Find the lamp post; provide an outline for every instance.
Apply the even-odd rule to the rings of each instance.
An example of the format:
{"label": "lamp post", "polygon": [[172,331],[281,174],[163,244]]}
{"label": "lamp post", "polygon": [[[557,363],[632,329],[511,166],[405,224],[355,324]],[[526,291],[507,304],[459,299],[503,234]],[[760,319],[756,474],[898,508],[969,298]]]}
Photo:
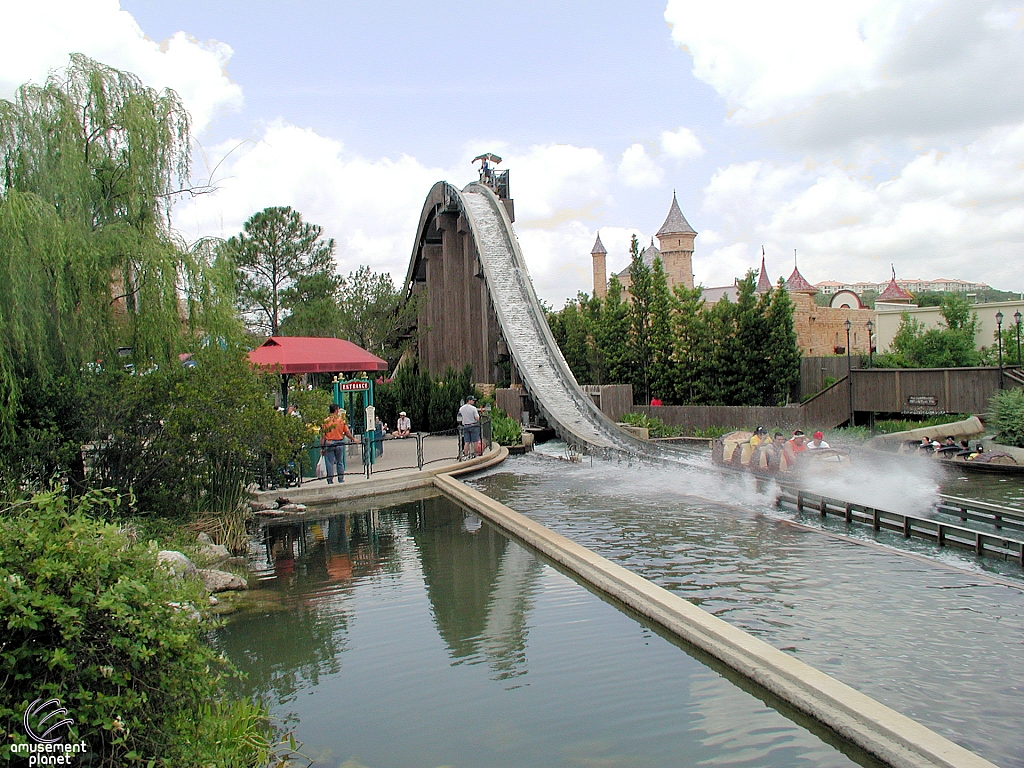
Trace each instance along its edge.
{"label": "lamp post", "polygon": [[873,357],[874,345],[873,336],[874,324],[871,320],[867,320],[866,326],[869,337],[869,368],[873,368]]}
{"label": "lamp post", "polygon": [[1015,312],[1014,316],[1016,328],[1017,356],[1017,362],[1018,366],[1024,365],[1024,362],[1021,358],[1021,326],[1022,314],[1019,310]]}
{"label": "lamp post", "polygon": [[846,348],[849,388],[849,402],[850,426],[854,427],[853,387],[853,382],[851,362],[850,337],[850,333],[852,324],[848,318],[844,324],[846,332]]}
{"label": "lamp post", "polygon": [[1003,315],[1001,311],[996,313],[995,317],[997,324],[998,361],[999,369],[999,387],[1001,391],[1004,387],[1003,374],[1003,364],[1002,343],[1001,326],[1002,328]]}

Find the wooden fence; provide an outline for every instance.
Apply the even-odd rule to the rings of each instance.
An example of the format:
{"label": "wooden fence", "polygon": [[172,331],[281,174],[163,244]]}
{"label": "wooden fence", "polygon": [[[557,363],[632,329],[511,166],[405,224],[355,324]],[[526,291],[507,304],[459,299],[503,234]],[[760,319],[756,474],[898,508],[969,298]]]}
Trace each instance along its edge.
{"label": "wooden fence", "polygon": [[[834,383],[846,376],[848,372],[847,362],[848,358],[843,356],[834,356],[805,357],[801,359],[800,372],[800,387],[797,399],[802,399],[809,395],[813,395],[825,389],[827,379]],[[858,353],[849,357],[850,368],[862,368],[862,358]]]}
{"label": "wooden fence", "polygon": [[[923,415],[949,413],[981,414],[987,410],[989,400],[1000,387],[1000,373],[998,367],[977,367],[972,368],[916,369],[861,369],[853,371],[853,409],[858,412],[913,414]],[[1004,369],[1003,385],[1006,389],[1021,385],[1015,380],[1018,367]]]}

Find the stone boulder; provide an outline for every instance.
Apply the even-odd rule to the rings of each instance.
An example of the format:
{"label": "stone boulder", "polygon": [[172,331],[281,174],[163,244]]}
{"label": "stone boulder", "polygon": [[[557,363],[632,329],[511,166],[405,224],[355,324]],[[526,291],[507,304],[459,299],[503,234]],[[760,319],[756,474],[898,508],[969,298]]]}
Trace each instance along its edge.
{"label": "stone boulder", "polygon": [[235,590],[245,590],[248,588],[247,581],[243,578],[232,573],[226,571],[211,569],[198,569],[198,574],[208,592],[213,593]]}
{"label": "stone boulder", "polygon": [[196,554],[199,559],[206,562],[219,562],[232,556],[229,551],[223,544],[215,544],[210,536],[205,533],[201,533],[197,536],[198,548]]}
{"label": "stone boulder", "polygon": [[158,564],[169,571],[175,576],[180,577],[191,576],[197,574],[197,569],[194,563],[186,556],[181,552],[169,550],[163,550],[158,552],[157,559]]}

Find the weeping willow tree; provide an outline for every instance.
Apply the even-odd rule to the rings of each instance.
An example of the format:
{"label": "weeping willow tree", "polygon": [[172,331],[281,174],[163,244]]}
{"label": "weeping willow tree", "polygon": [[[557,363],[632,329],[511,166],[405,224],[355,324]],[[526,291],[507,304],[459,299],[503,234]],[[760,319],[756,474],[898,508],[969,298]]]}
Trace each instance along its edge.
{"label": "weeping willow tree", "polygon": [[144,366],[169,361],[199,334],[222,337],[234,328],[232,271],[218,262],[207,242],[187,249],[170,228],[171,203],[184,192],[189,180],[189,116],[174,91],[158,92],[143,85],[137,77],[75,54],[66,69],[51,73],[43,85],[22,85],[13,101],[0,100],[0,440],[7,442],[16,436],[28,388],[46,390],[59,380],[76,377],[93,365],[128,362]]}

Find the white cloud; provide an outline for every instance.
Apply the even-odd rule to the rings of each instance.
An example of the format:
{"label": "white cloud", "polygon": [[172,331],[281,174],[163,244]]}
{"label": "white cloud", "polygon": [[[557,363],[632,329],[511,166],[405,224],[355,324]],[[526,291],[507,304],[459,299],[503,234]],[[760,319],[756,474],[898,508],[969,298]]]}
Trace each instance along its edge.
{"label": "white cloud", "polygon": [[784,3],[703,3],[696,0],[669,0],[665,13],[674,40],[692,55],[695,76],[716,88],[731,110],[730,120],[743,126],[788,118],[777,134],[782,140],[839,143],[863,136],[929,134],[1002,124],[1024,118],[1024,67],[1020,66],[1024,35],[1021,10],[1005,0],[961,3],[938,0],[849,0],[840,4],[807,0]]}
{"label": "white cloud", "polygon": [[[431,168],[408,156],[372,160],[351,155],[340,141],[279,121],[267,126],[256,142],[229,141],[213,149],[212,164],[227,154],[216,175],[217,192],[184,202],[175,209],[174,224],[188,240],[204,236],[228,237],[240,231],[246,218],[270,205],[289,205],[302,213],[305,220],[320,225],[337,243],[336,256],[339,270],[345,274],[364,264],[379,272],[389,272],[397,284],[404,280],[423,202],[432,185],[443,178],[461,186],[475,178],[469,159],[475,154],[464,153],[456,168]],[[487,146],[502,153],[505,165],[514,169],[511,179],[517,214],[516,228],[538,295],[557,307],[580,290],[592,290],[591,248],[594,240],[593,225],[582,221],[607,199],[608,174],[604,159],[595,149],[558,145],[533,146],[521,151],[492,141]]]}
{"label": "white cloud", "polygon": [[[230,81],[224,69],[233,52],[228,45],[214,41],[200,42],[180,31],[161,44],[148,39],[128,12],[120,10],[118,0],[50,0],[36,3],[7,3],[4,8],[4,26],[7,32],[0,50],[0,98],[12,99],[17,87],[29,81],[43,83],[49,71],[68,65],[70,52],[80,52],[103,63],[138,75],[146,85],[160,89],[171,87],[179,94],[192,116],[194,132],[202,132],[219,113],[240,108],[242,101],[242,88]],[[14,30],[31,30],[31,34],[19,34]]]}
{"label": "white cloud", "polygon": [[664,175],[663,171],[646,152],[646,148],[641,143],[634,143],[623,152],[618,170],[620,179],[628,186],[636,188],[651,187],[660,183]]}
{"label": "white cloud", "polygon": [[[217,171],[216,192],[180,204],[174,211],[174,225],[189,239],[205,236],[228,237],[241,231],[243,222],[264,207],[288,205],[301,212],[305,220],[322,226],[325,236],[336,239],[339,269],[345,274],[364,264],[379,272],[388,270],[399,283],[404,278],[423,200],[434,183],[452,175],[439,168],[427,168],[409,156],[373,160],[347,155],[341,142],[280,121],[267,126],[257,142],[229,141],[214,149],[214,154],[229,155]],[[462,174],[471,176],[468,167]]]}
{"label": "white cloud", "polygon": [[662,151],[671,158],[682,161],[694,159],[704,154],[704,149],[699,139],[689,128],[681,127],[675,131],[664,131],[661,136],[661,143]]}
{"label": "white cloud", "polygon": [[880,182],[865,174],[862,168],[837,163],[778,163],[756,161],[728,166],[716,173],[705,190],[705,208],[727,224],[726,230],[731,239],[766,243],[772,275],[787,271],[793,247],[799,249],[801,272],[812,281],[827,279],[883,279],[892,261],[901,275],[929,277],[943,275],[982,280],[1013,290],[1021,289],[1020,251],[1024,241],[1024,211],[1019,204],[1024,192],[1024,126],[991,129],[975,141],[945,153],[932,149],[920,152],[889,178]]}
{"label": "white cloud", "polygon": [[513,169],[510,175],[512,196],[516,201],[516,214],[521,226],[554,226],[564,221],[593,215],[596,208],[607,201],[610,179],[606,161],[599,151],[593,148],[559,144],[534,145],[525,150],[511,149],[505,153],[502,167]]}

